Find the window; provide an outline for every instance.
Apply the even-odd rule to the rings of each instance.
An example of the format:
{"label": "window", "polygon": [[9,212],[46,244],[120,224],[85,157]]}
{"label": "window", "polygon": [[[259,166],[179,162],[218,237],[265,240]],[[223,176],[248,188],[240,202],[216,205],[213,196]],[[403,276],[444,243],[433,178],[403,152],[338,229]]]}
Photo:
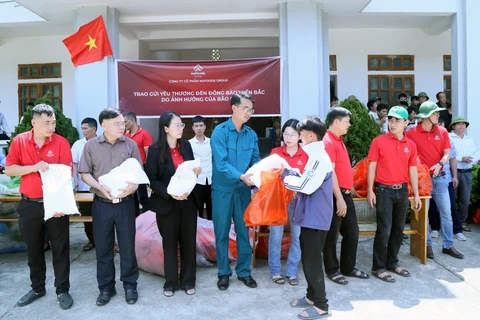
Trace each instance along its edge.
{"label": "window", "polygon": [[368,71],[410,71],[414,70],[414,55],[368,55]]}
{"label": "window", "polygon": [[452,93],[452,82],[451,75],[444,75],[444,91],[448,102],[451,103]]}
{"label": "window", "polygon": [[329,58],[329,70],[332,71],[337,71],[337,68],[336,55],[330,55]]}
{"label": "window", "polygon": [[382,99],[382,103],[386,104],[390,107],[398,104],[398,94],[403,93],[410,97],[414,94],[415,89],[414,82],[414,75],[368,75],[369,89],[369,99],[373,99],[379,97]]}
{"label": "window", "polygon": [[19,120],[27,109],[27,104],[30,102],[35,102],[36,99],[41,97],[50,92],[49,98],[52,102],[52,106],[59,107],[62,111],[62,83],[23,83],[18,85],[18,95],[19,99],[18,114]]}
{"label": "window", "polygon": [[31,79],[52,78],[62,78],[61,69],[61,63],[48,63],[46,64],[26,64],[18,65],[18,79]]}
{"label": "window", "polygon": [[446,71],[451,71],[451,55],[444,55],[443,58],[443,70]]}

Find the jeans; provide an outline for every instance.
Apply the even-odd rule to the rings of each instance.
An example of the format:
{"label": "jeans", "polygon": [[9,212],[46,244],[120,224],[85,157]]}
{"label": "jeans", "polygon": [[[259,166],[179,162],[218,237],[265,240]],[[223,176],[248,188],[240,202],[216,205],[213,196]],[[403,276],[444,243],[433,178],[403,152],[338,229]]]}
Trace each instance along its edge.
{"label": "jeans", "polygon": [[[451,181],[448,188],[450,199],[453,228],[453,234],[462,233],[461,224],[458,217],[458,213],[455,207],[455,190]],[[440,231],[440,217],[435,201],[431,199],[429,207],[428,216],[430,225],[432,232],[433,230]]]}
{"label": "jeans", "polygon": [[[431,194],[432,198],[435,202],[438,210],[440,214],[440,231],[443,241],[443,248],[447,249],[453,247],[453,225],[450,206],[450,197],[448,191],[448,187],[449,183],[446,177],[442,176],[443,177],[432,178],[432,182],[433,188]],[[428,232],[427,237],[427,246],[432,246],[432,242],[430,232]]]}
{"label": "jeans", "polygon": [[372,271],[375,271],[387,268],[394,269],[398,266],[398,255],[403,239],[403,232],[405,224],[405,220],[407,209],[409,205],[408,193],[408,189],[405,185],[402,189],[395,190],[380,186],[375,187],[376,192],[376,212],[377,228],[374,240],[373,265]]}
{"label": "jeans", "polygon": [[[325,272],[328,276],[334,274],[340,270],[342,274],[347,275],[351,274],[355,267],[356,261],[359,233],[359,229],[355,207],[351,194],[342,194],[343,198],[346,202],[347,210],[345,217],[339,217],[336,213],[337,208],[335,198],[334,199],[333,215],[331,225],[326,240],[323,252]],[[337,257],[337,242],[339,231],[342,236],[340,259],[340,264]]]}
{"label": "jeans", "polygon": [[471,194],[472,188],[473,177],[472,172],[458,172],[458,178],[459,184],[457,189],[458,209],[458,216],[461,224],[466,226],[467,221]]}
{"label": "jeans", "polygon": [[[292,223],[292,221],[295,205],[295,199],[292,199],[288,206],[288,213],[290,225],[290,231],[291,241],[286,268],[286,277],[296,277],[299,263],[301,258],[301,254],[299,238],[301,227]],[[281,273],[281,248],[284,226],[271,226],[270,231],[268,247],[268,262],[271,276],[279,276]]]}

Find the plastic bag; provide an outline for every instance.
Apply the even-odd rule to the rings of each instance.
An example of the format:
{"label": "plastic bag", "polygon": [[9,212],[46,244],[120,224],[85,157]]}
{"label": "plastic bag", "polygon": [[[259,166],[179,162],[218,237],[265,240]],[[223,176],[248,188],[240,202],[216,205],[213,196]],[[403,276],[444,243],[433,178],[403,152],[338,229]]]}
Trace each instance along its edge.
{"label": "plastic bag", "polygon": [[200,159],[186,161],[179,165],[174,175],[173,175],[167,188],[167,193],[171,195],[180,196],[184,195],[186,193],[190,193],[194,188],[197,182],[197,178],[193,171],[194,168],[200,167]]}
{"label": "plastic bag", "polygon": [[[429,196],[433,188],[428,166],[425,165],[421,163],[418,157],[417,158],[418,183],[419,195],[422,196]],[[413,191],[410,182],[408,184],[409,196],[413,196]]]}
{"label": "plastic bag", "polygon": [[71,167],[61,164],[49,164],[48,170],[44,172],[40,172],[42,183],[44,211],[44,220],[49,220],[57,212],[67,214],[65,215],[80,214],[76,204],[72,184],[72,174]]}
{"label": "plastic bag", "polygon": [[108,186],[111,190],[110,194],[114,197],[119,197],[117,196],[124,192],[119,190],[129,187],[128,186],[127,182],[138,184],[149,184],[150,182],[147,176],[143,170],[142,166],[137,159],[133,158],[129,158],[120,165],[110,171],[109,173],[99,177],[99,182],[103,185]]}
{"label": "plastic bag", "polygon": [[244,214],[244,219],[247,226],[272,225],[285,225],[288,221],[288,215],[287,208],[290,201],[293,197],[293,192],[285,188],[281,178],[283,169],[275,169],[271,171],[265,171],[261,173],[261,187],[247,208]]}
{"label": "plastic bag", "polygon": [[[19,224],[15,222],[16,223],[0,223],[0,254],[7,253],[13,253],[17,252],[26,251],[26,246],[23,240],[22,236],[19,230]],[[0,203],[0,217],[17,217],[18,219],[18,214],[16,213],[19,203],[17,202],[11,202],[9,203]]]}
{"label": "plastic bag", "polygon": [[260,188],[262,183],[261,173],[267,171],[271,171],[274,169],[280,169],[284,168],[291,169],[291,168],[287,161],[278,155],[276,153],[265,158],[251,167],[245,174],[252,174],[250,181],[254,183],[257,188]]}
{"label": "plastic bag", "polygon": [[474,212],[473,216],[472,217],[473,222],[476,224],[480,224],[480,208],[477,208]]}

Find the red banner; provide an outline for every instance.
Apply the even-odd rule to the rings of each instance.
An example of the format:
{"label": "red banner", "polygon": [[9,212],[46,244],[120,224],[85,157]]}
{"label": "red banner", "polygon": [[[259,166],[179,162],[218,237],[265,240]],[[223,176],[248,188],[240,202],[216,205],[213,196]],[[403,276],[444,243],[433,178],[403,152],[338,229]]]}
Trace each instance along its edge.
{"label": "red banner", "polygon": [[122,112],[134,111],[138,116],[154,116],[159,115],[165,111],[172,110],[183,116],[193,116],[197,115],[210,116],[231,116],[230,99],[233,94],[239,92],[248,92],[255,100],[255,115],[275,115],[280,114],[280,58],[262,58],[258,59],[219,61],[183,61],[177,62],[167,61],[118,61],[118,79],[119,107]]}

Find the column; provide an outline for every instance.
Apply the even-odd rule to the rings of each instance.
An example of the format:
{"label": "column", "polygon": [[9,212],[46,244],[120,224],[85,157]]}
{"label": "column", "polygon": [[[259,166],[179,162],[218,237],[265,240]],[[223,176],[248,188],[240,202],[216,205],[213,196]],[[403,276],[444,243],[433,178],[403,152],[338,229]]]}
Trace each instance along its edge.
{"label": "column", "polygon": [[77,127],[79,128],[82,120],[87,117],[95,118],[97,120],[101,109],[108,107],[116,108],[117,104],[116,65],[115,58],[119,57],[119,13],[117,9],[104,6],[96,6],[94,7],[82,7],[77,9],[76,22],[76,29],[102,15],[106,26],[114,56],[106,57],[102,60],[97,62],[80,66],[75,68],[75,94]]}
{"label": "column", "polygon": [[324,120],[330,105],[329,62],[328,31],[328,16],[322,9],[322,3],[307,1],[284,2],[279,7],[280,54],[282,58],[282,88],[281,107],[282,121],[284,122],[290,118],[296,118],[301,120],[308,115],[318,115]]}
{"label": "column", "polygon": [[477,18],[480,13],[480,1],[476,0],[458,0],[457,7],[457,13],[452,16],[451,32],[452,44],[452,100],[454,116],[459,115],[466,117],[469,120],[470,124],[467,134],[474,138],[477,148],[480,149],[480,109],[478,106],[478,85],[480,82],[480,61],[478,58],[478,52],[480,52],[480,44],[478,41],[478,30],[480,30],[480,19]]}

